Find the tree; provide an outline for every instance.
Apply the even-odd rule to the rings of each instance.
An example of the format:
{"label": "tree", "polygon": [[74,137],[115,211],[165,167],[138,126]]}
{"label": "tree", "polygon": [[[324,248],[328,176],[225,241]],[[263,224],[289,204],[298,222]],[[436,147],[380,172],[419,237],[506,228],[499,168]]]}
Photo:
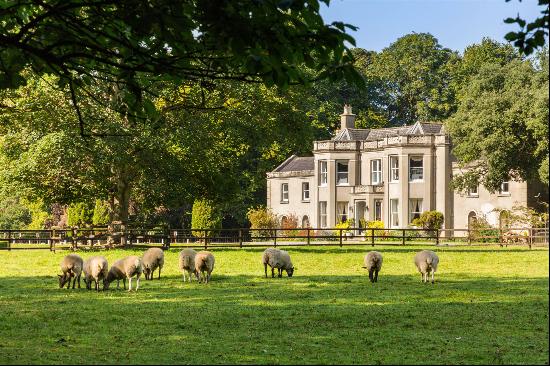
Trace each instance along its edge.
{"label": "tree", "polygon": [[[532,22],[528,23],[518,15],[516,18],[506,18],[503,22],[511,24],[516,23],[520,26],[521,30],[517,32],[510,32],[505,35],[505,39],[511,42],[519,49],[521,53],[528,55],[532,54],[535,50],[544,46],[546,42],[546,37],[548,37],[549,19],[549,0],[539,0],[538,3],[542,8],[541,12],[542,16],[536,19]],[[508,2],[511,0],[505,0]]]}
{"label": "tree", "polygon": [[[191,225],[193,229],[217,229],[221,228],[221,217],[216,207],[214,202],[209,200],[203,199],[198,199],[194,201],[192,212],[192,223]],[[201,237],[212,236],[213,232],[211,231],[193,231],[193,235],[197,237]]]}
{"label": "tree", "polygon": [[31,213],[29,209],[24,205],[20,203],[18,197],[9,197],[0,200],[0,230],[5,230],[24,229],[27,225],[31,223]]}
{"label": "tree", "polygon": [[[96,121],[82,115],[77,95],[79,91],[99,98],[102,93],[93,86],[100,81],[120,90],[121,98],[115,109],[136,123],[156,124],[157,118],[154,102],[156,84],[169,81],[179,85],[192,85],[208,91],[214,89],[219,80],[234,80],[286,87],[295,83],[306,83],[310,81],[303,65],[313,72],[315,78],[330,77],[332,81],[341,78],[357,82],[361,81],[352,64],[353,59],[344,42],[354,43],[354,39],[345,31],[356,27],[338,21],[326,26],[319,13],[319,1],[241,0],[194,0],[139,2],[129,0],[92,2],[81,0],[68,2],[51,0],[43,2],[17,2],[4,7],[0,15],[0,88],[15,88],[22,85],[28,80],[24,70],[29,66],[38,74],[55,74],[60,88],[68,86],[78,119],[79,133],[83,135],[97,135],[93,130]],[[205,105],[203,99],[197,104],[186,104],[187,109]],[[327,4],[330,0],[320,0]]]}
{"label": "tree", "polygon": [[412,124],[418,120],[433,121],[439,121],[451,115],[455,109],[454,92],[449,83],[452,64],[458,61],[458,55],[449,49],[442,48],[435,37],[426,33],[414,33],[402,37],[378,54],[374,55],[366,70],[368,77],[374,80],[379,80],[379,94],[381,98],[380,104],[385,105],[385,113],[390,123],[395,125]]}
{"label": "tree", "polygon": [[548,183],[548,74],[547,62],[548,56],[547,52],[540,56],[543,67],[537,70],[530,61],[515,59],[505,65],[490,63],[482,66],[477,74],[469,79],[467,85],[461,89],[457,113],[447,121],[446,126],[453,139],[453,153],[458,158],[464,173],[454,178],[454,186],[462,190],[471,188],[479,183],[483,184],[489,191],[493,192],[499,189],[502,182],[510,179],[525,180],[540,178],[543,182]]}

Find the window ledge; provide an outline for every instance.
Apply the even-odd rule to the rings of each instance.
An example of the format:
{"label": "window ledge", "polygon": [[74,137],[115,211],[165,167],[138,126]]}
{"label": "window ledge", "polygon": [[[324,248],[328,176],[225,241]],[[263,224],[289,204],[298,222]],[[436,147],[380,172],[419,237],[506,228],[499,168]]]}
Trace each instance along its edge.
{"label": "window ledge", "polygon": [[280,201],[281,204],[287,204],[290,202],[288,201]]}
{"label": "window ledge", "polygon": [[310,200],[303,200],[300,202],[305,203],[309,203],[312,201]]}
{"label": "window ledge", "polygon": [[498,193],[497,196],[500,197],[509,197],[512,195],[509,193]]}
{"label": "window ledge", "polygon": [[479,198],[479,195],[467,195],[466,198]]}
{"label": "window ledge", "polygon": [[422,183],[424,182],[423,178],[422,180],[409,180],[409,183]]}

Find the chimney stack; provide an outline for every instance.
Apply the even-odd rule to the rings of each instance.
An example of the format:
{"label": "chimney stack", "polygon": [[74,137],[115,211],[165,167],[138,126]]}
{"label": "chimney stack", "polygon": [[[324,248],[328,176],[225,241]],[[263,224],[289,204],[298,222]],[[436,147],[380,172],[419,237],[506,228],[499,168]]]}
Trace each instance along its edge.
{"label": "chimney stack", "polygon": [[352,113],[352,108],[350,105],[346,104],[344,106],[344,111],[342,115],[341,113],[341,130],[349,128],[355,128],[355,121],[356,115]]}

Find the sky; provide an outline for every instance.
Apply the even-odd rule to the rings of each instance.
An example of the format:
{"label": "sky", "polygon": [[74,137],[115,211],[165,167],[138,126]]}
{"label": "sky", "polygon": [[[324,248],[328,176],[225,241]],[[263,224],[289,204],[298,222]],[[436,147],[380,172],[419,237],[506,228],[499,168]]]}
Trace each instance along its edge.
{"label": "sky", "polygon": [[346,31],[355,38],[357,47],[369,50],[379,51],[388,46],[402,36],[413,32],[420,33],[430,33],[438,39],[440,45],[462,53],[467,46],[481,41],[483,37],[489,37],[500,42],[507,42],[504,38],[505,34],[520,29],[517,24],[506,24],[502,21],[508,17],[515,18],[518,13],[524,20],[531,21],[539,17],[542,7],[538,6],[538,0],[512,0],[508,3],[503,0],[331,0],[329,8],[322,4],[321,9],[321,14],[325,22],[340,21],[360,27],[357,31]]}

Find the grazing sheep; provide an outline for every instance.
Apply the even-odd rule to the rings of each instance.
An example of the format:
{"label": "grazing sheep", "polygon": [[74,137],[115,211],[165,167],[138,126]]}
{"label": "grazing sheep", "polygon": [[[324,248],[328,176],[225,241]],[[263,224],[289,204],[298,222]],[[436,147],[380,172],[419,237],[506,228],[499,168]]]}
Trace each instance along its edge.
{"label": "grazing sheep", "polygon": [[104,282],[104,290],[107,290],[112,282],[117,279],[117,290],[119,287],[119,282],[121,278],[123,281],[124,289],[126,289],[126,279],[130,280],[129,281],[129,287],[128,291],[131,291],[132,287],[131,283],[133,275],[137,277],[137,281],[136,292],[139,288],[139,283],[141,275],[143,271],[142,261],[140,257],[136,256],[129,256],[115,262],[111,267]]}
{"label": "grazing sheep", "polygon": [[287,272],[288,277],[292,277],[293,273],[295,269],[292,264],[289,254],[285,251],[273,248],[268,248],[263,252],[262,261],[264,268],[265,276],[267,279],[267,265],[271,266],[272,278],[274,278],[274,268],[278,268],[278,277],[281,278],[283,269]]}
{"label": "grazing sheep", "polygon": [[61,267],[62,275],[58,275],[59,279],[59,287],[63,288],[68,281],[67,289],[69,289],[71,282],[71,277],[73,279],[73,283],[72,288],[75,289],[75,283],[78,279],[78,288],[81,288],[80,284],[81,274],[83,267],[83,259],[79,256],[75,254],[70,254],[64,257],[60,265]]}
{"label": "grazing sheep", "polygon": [[96,291],[99,291],[99,281],[102,280],[105,284],[105,279],[107,275],[108,271],[108,263],[106,259],[102,256],[96,256],[89,258],[84,262],[83,267],[84,277],[84,281],[88,290],[91,290],[91,284],[94,280]]}
{"label": "grazing sheep", "polygon": [[158,248],[150,248],[143,254],[142,261],[142,265],[146,280],[153,280],[153,271],[158,267],[159,271],[158,279],[160,279],[161,270],[164,264],[164,253],[162,249]]}
{"label": "grazing sheep", "polygon": [[377,282],[378,274],[382,266],[383,258],[380,252],[376,251],[371,251],[364,257],[364,264],[363,268],[366,268],[369,272],[369,278],[372,283]]}
{"label": "grazing sheep", "polygon": [[434,274],[437,270],[439,259],[436,253],[432,251],[428,250],[419,251],[415,256],[414,260],[415,264],[422,276],[422,282],[428,283],[428,276],[431,271],[432,283],[433,285],[434,281]]}
{"label": "grazing sheep", "polygon": [[197,253],[196,251],[190,248],[188,248],[181,251],[179,255],[179,268],[183,273],[183,281],[186,282],[186,271],[189,278],[190,283],[192,278],[192,273],[196,274],[195,269],[195,257]]}
{"label": "grazing sheep", "polygon": [[[208,251],[201,251],[196,254],[194,259],[195,265],[195,274],[197,278],[199,283],[202,282],[208,283],[210,280],[211,274],[214,268],[214,264],[215,260],[213,254]],[[205,277],[204,272],[207,272]]]}

